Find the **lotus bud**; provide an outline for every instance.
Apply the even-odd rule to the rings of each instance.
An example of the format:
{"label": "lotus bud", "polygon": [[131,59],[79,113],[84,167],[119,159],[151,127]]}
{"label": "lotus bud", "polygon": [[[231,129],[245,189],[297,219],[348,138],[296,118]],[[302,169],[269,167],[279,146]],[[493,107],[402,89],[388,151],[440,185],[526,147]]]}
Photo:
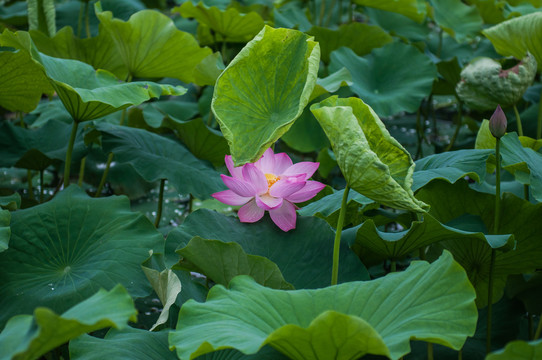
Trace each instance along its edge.
{"label": "lotus bud", "polygon": [[456,85],[456,91],[461,100],[472,109],[481,110],[490,110],[495,108],[500,104],[504,107],[512,106],[520,99],[526,90],[532,83],[536,74],[537,68],[537,63],[534,57],[529,52],[525,57],[511,68],[504,69],[501,63],[490,58],[484,57],[476,58],[462,70],[460,82]]}
{"label": "lotus bud", "polygon": [[501,105],[497,105],[497,107],[495,111],[491,117],[489,123],[489,128],[492,135],[496,138],[500,139],[506,132],[507,125],[507,121],[506,116],[500,106]]}

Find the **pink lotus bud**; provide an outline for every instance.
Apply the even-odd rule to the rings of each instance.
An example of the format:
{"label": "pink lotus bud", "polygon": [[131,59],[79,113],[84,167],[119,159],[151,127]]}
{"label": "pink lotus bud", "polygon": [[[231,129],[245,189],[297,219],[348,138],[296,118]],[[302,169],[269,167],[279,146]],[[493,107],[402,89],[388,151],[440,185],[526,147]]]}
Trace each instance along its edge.
{"label": "pink lotus bud", "polygon": [[501,138],[506,132],[507,124],[507,120],[505,115],[499,104],[495,111],[491,117],[489,123],[489,128],[492,135],[496,138]]}

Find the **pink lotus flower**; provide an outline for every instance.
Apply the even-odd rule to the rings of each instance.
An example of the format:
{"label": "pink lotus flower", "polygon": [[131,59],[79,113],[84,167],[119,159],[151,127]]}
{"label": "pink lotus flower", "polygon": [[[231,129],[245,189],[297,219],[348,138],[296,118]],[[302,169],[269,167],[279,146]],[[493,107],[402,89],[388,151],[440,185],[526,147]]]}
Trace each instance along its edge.
{"label": "pink lotus flower", "polygon": [[214,198],[228,205],[244,205],[239,210],[238,215],[241,222],[251,223],[260,220],[266,211],[269,211],[270,217],[277,226],[285,232],[295,228],[296,224],[296,207],[294,203],[308,201],[326,186],[322,183],[308,180],[318,168],[319,163],[313,162],[302,162],[294,164],[287,154],[283,153],[275,154],[272,149],[268,149],[259,160],[254,163],[248,163],[239,167],[234,167],[232,156],[226,155],[225,162],[231,176],[221,175],[223,182],[230,189],[212,194]]}

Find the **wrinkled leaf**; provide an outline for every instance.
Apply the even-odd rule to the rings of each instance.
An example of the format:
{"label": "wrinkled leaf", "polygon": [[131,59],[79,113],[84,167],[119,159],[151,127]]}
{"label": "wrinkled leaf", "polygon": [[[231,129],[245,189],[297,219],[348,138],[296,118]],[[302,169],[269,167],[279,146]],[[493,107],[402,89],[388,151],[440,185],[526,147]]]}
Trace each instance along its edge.
{"label": "wrinkled leaf", "polygon": [[0,324],[4,325],[8,318],[17,314],[30,313],[38,306],[45,306],[59,313],[87,298],[101,287],[109,289],[120,283],[134,296],[145,296],[150,288],[140,265],[149,255],[149,249],[159,253],[163,252],[163,238],[143,215],[131,212],[128,199],[124,197],[111,197],[99,199],[90,198],[74,184],[58,194],[50,201],[31,208],[12,212],[10,248],[0,254],[0,293],[4,294],[0,299],[0,306],[3,310],[0,316]]}
{"label": "wrinkled leaf", "polygon": [[258,159],[268,147],[284,134],[301,114],[308,102],[316,81],[319,62],[319,45],[306,35],[296,30],[282,29],[273,29],[267,26],[244,47],[218,78],[212,102],[213,111],[224,135],[228,141],[233,159],[237,166]]}
{"label": "wrinkled leaf", "polygon": [[311,110],[323,128],[331,143],[340,168],[349,186],[359,193],[387,206],[418,212],[423,212],[427,207],[424,203],[417,200],[414,196],[411,189],[414,164],[408,152],[389,133],[382,122],[371,108],[358,98],[341,99],[335,96],[311,106]]}
{"label": "wrinkled leaf", "polygon": [[240,275],[248,275],[255,279],[256,282],[264,286],[277,289],[293,289],[292,285],[285,281],[277,265],[265,257],[246,254],[238,243],[232,242],[226,243],[219,240],[209,240],[196,236],[185,246],[176,251],[181,258],[178,266],[186,270],[194,271],[205,275],[216,283],[227,286],[234,277]]}
{"label": "wrinkled leaf", "polygon": [[[187,302],[180,311],[177,330],[170,334],[170,345],[175,346],[181,358],[191,359],[219,348],[235,348],[247,354],[254,354],[262,345],[269,344],[293,359],[353,359],[368,353],[388,355],[393,359],[397,359],[410,351],[409,341],[411,337],[441,344],[457,349],[461,347],[467,336],[474,333],[477,315],[473,301],[475,296],[464,272],[449,254],[444,254],[439,260],[430,265],[425,262],[413,262],[405,272],[396,274],[372,281],[351,283],[314,290],[295,290],[289,291],[268,289],[257,284],[249,277],[237,277],[230,284],[229,291],[222,286],[216,286],[211,289],[206,303]],[[228,332],[222,331],[226,325]],[[217,330],[222,335],[217,337]]]}
{"label": "wrinkled leaf", "polygon": [[19,315],[10,319],[0,335],[0,345],[3,354],[2,359],[11,359],[30,360],[37,359],[45,353],[82,334],[98,330],[107,327],[113,327],[121,329],[127,326],[128,321],[137,321],[137,312],[132,299],[126,290],[120,285],[118,285],[109,292],[101,289],[92,296],[72,307],[59,316],[49,308],[39,307],[34,310],[34,315]]}

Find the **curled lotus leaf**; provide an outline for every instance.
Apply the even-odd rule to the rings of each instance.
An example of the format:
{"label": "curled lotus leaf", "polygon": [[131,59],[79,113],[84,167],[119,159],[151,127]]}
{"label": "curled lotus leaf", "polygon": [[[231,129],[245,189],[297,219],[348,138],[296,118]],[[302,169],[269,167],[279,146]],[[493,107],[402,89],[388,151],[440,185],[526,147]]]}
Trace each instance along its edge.
{"label": "curled lotus leaf", "polygon": [[532,83],[536,74],[537,66],[537,62],[533,55],[529,53],[518,63],[509,69],[504,69],[501,63],[490,58],[484,57],[477,58],[464,68],[461,74],[461,81],[456,85],[456,90],[460,98],[469,106],[474,109],[483,110],[488,110],[495,109],[499,104],[504,107],[514,105],[522,96],[527,89]]}

